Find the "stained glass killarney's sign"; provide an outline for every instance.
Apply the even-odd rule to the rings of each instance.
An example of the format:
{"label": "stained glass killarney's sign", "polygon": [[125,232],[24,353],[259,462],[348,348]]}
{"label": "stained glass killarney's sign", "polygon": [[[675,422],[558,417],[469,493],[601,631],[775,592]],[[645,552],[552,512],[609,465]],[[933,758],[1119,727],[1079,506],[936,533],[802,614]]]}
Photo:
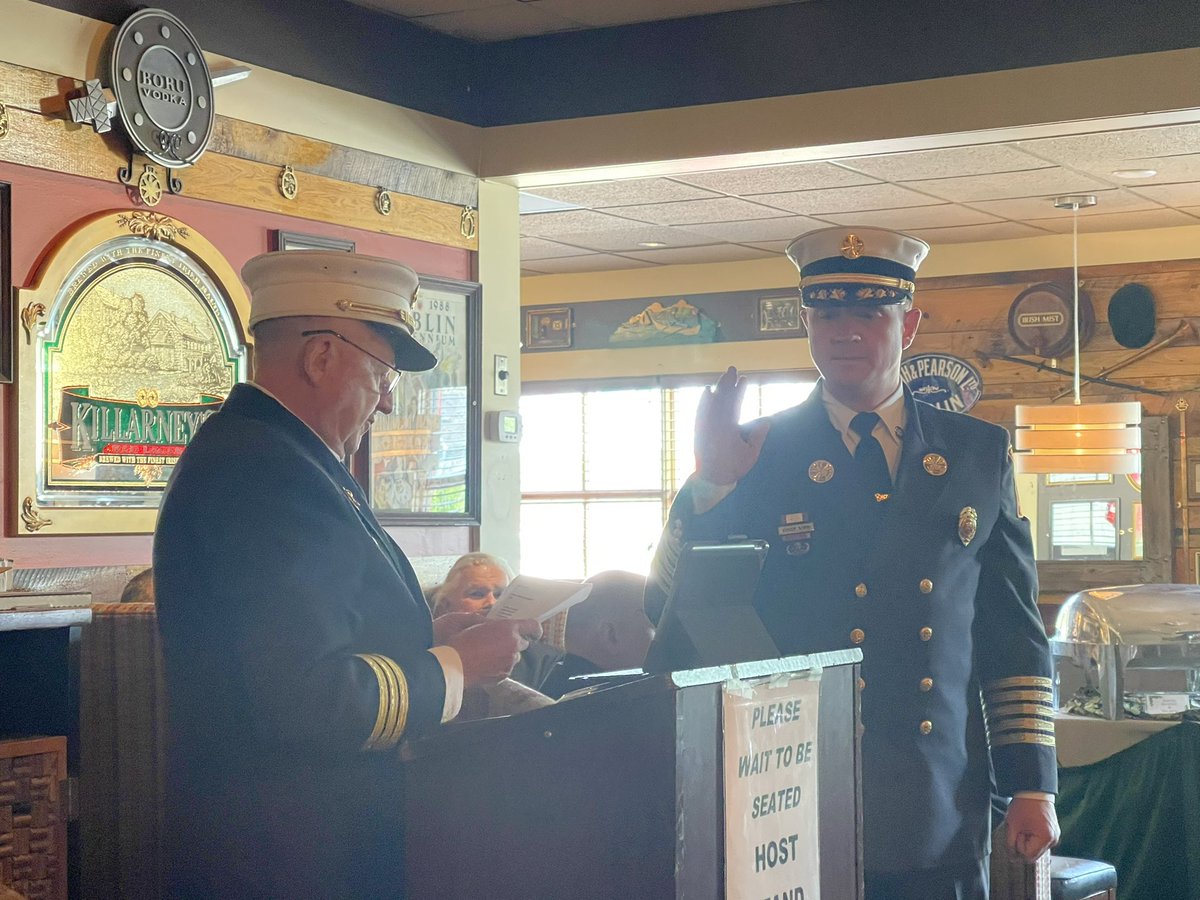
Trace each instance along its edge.
{"label": "stained glass killarney's sign", "polygon": [[[130,511],[155,509],[174,465],[201,426],[245,373],[244,295],[231,269],[208,243],[177,221],[148,212],[112,214],[82,230],[101,240],[85,241],[76,236],[68,242],[86,244],[60,264],[58,253],[35,291],[22,292],[22,385],[38,386],[32,398],[24,386],[21,395],[22,435],[27,418],[35,422],[36,446],[30,465],[20,464],[19,514],[25,531],[139,531],[152,529],[153,517],[127,517],[131,526],[77,527],[79,510]],[[231,300],[231,284],[240,302]]]}

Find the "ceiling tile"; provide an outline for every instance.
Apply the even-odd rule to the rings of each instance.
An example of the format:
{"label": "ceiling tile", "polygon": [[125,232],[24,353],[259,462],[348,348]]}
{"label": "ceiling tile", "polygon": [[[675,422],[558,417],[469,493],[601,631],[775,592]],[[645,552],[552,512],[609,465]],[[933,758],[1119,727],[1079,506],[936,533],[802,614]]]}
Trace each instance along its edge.
{"label": "ceiling tile", "polygon": [[596,254],[587,256],[567,257],[550,260],[538,260],[537,265],[539,270],[546,274],[570,273],[642,268],[651,267],[651,263],[645,261],[607,254]]}
{"label": "ceiling tile", "polygon": [[783,212],[733,197],[721,197],[714,199],[708,199],[639,206],[620,207],[620,215],[664,225],[683,225],[775,217],[784,216]]}
{"label": "ceiling tile", "polygon": [[1042,196],[1046,197],[1081,192],[1092,192],[1109,188],[1109,184],[1100,181],[1091,176],[1075,173],[1059,167],[1052,167],[1035,170],[987,175],[967,176],[910,182],[909,186],[952,201],[963,202]]}
{"label": "ceiling tile", "polygon": [[1016,146],[1040,157],[1077,168],[1086,165],[1116,163],[1151,157],[1162,157],[1194,153],[1200,145],[1200,123],[1184,124],[1102,133],[1031,140],[1017,142]]}
{"label": "ceiling tile", "polygon": [[[1003,218],[1018,220],[1061,218],[1069,219],[1074,213],[1069,209],[1059,209],[1054,206],[1053,197],[1030,197],[1017,199],[971,202],[972,207]],[[1126,211],[1159,208],[1156,203],[1124,190],[1093,191],[1098,201],[1096,206],[1079,210],[1082,217],[1117,211]]]}
{"label": "ceiling tile", "polygon": [[1008,145],[994,144],[940,149],[836,160],[839,164],[880,179],[890,181],[905,181],[1011,172],[1048,167],[1050,163],[1042,161]]}
{"label": "ceiling tile", "polygon": [[697,199],[710,199],[719,196],[710,191],[664,178],[649,178],[621,181],[611,181],[575,184],[540,188],[531,192],[538,196],[596,209],[641,204],[652,204]]}
{"label": "ceiling tile", "polygon": [[619,252],[642,249],[642,243],[661,243],[668,247],[682,247],[713,243],[713,237],[676,227],[643,225],[630,222],[627,227],[623,226],[604,231],[554,234],[554,238],[559,242],[598,251]]}
{"label": "ceiling tile", "polygon": [[1129,189],[1140,195],[1167,206],[1178,208],[1188,206],[1200,205],[1200,183],[1193,183],[1162,185],[1153,185]]}
{"label": "ceiling tile", "polygon": [[1002,222],[994,224],[962,226],[953,228],[939,228],[917,230],[911,233],[934,245],[940,244],[1007,240],[1032,237],[1045,236],[1046,231],[1018,223]]}
{"label": "ceiling tile", "polygon": [[518,195],[519,204],[518,209],[519,214],[538,213],[580,208],[581,204],[571,203],[551,199],[526,191],[520,191]]}
{"label": "ceiling tile", "polygon": [[[1099,177],[1133,188],[1144,185],[1200,181],[1200,154],[1194,153],[1169,157],[1158,157],[1116,162],[1112,161],[1089,163],[1073,166],[1075,168],[1091,172]],[[1113,174],[1113,170],[1122,168],[1139,169],[1151,169],[1156,171],[1155,175],[1144,178],[1122,178]]]}
{"label": "ceiling tile", "polygon": [[757,249],[763,250],[775,256],[784,256],[787,247],[791,241],[789,240],[776,241],[756,242],[747,244],[747,246],[751,246]]}
{"label": "ceiling tile", "polygon": [[921,194],[903,187],[887,184],[873,185],[757,195],[748,198],[794,212],[812,215],[933,205],[941,202],[936,198]]}
{"label": "ceiling tile", "polygon": [[[1200,221],[1185,213],[1172,209],[1160,208],[1156,209],[1093,215],[1079,218],[1079,232],[1102,232],[1174,227],[1189,225],[1199,225]],[[1072,221],[1068,218],[1057,218],[1031,221],[1030,224],[1061,233],[1072,233]]]}
{"label": "ceiling tile", "polygon": [[990,223],[1000,221],[997,217],[968,207],[952,204],[941,204],[934,206],[929,206],[865,212],[829,214],[825,217],[835,224],[851,226],[867,226],[894,229],[904,231],[916,229]]}
{"label": "ceiling tile", "polygon": [[707,246],[673,249],[642,250],[624,255],[659,264],[674,265],[713,263],[770,258],[776,254],[751,247],[734,244],[716,244]]}
{"label": "ceiling tile", "polygon": [[580,24],[542,9],[540,3],[511,2],[480,8],[416,17],[409,20],[415,24],[457,37],[480,42],[499,41],[580,29]]}
{"label": "ceiling tile", "polygon": [[589,250],[574,246],[570,246],[557,242],[531,237],[522,237],[520,243],[520,257],[523,262],[537,260],[589,254]]}
{"label": "ceiling tile", "polygon": [[687,230],[700,235],[706,235],[710,239],[739,243],[750,243],[781,240],[790,241],[801,234],[827,226],[830,223],[802,216],[785,216],[780,218],[747,220],[732,222],[689,225]]}
{"label": "ceiling tile", "polygon": [[618,231],[643,224],[608,214],[586,210],[571,210],[567,211],[525,214],[520,217],[520,230],[522,235],[564,240],[561,235],[607,231]]}
{"label": "ceiling tile", "polygon": [[754,194],[808,190],[876,183],[873,178],[827,163],[803,163],[718,171],[673,176],[676,180],[741,197]]}

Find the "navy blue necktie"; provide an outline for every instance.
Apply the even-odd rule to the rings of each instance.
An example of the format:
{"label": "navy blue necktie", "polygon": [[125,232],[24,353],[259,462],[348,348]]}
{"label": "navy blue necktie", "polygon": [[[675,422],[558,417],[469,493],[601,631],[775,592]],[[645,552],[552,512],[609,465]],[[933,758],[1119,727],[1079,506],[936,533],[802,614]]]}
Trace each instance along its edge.
{"label": "navy blue necktie", "polygon": [[854,456],[862,483],[877,495],[888,495],[892,490],[892,483],[889,466],[880,444],[871,432],[880,421],[879,415],[873,412],[860,412],[851,420],[850,427],[860,437]]}

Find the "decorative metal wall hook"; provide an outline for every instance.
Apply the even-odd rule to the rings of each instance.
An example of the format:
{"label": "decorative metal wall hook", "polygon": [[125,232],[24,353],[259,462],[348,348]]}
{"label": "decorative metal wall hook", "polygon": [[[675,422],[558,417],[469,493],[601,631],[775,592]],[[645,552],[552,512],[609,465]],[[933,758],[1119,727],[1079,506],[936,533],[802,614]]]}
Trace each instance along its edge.
{"label": "decorative metal wall hook", "polygon": [[469,239],[476,237],[478,221],[477,210],[468,206],[464,206],[461,211],[460,216],[460,233],[464,238]]}
{"label": "decorative metal wall hook", "polygon": [[298,179],[292,165],[285,165],[278,179],[278,188],[283,197],[289,200],[295,200],[298,194],[299,186]]}
{"label": "decorative metal wall hook", "polygon": [[[118,180],[127,187],[136,190],[142,202],[151,207],[156,206],[161,199],[163,192],[163,182],[158,173],[158,168],[147,161],[142,163],[142,172],[135,180],[134,175],[138,154],[131,150],[128,164],[118,170]],[[164,167],[167,191],[174,196],[183,193],[183,181],[173,174],[173,171]]]}

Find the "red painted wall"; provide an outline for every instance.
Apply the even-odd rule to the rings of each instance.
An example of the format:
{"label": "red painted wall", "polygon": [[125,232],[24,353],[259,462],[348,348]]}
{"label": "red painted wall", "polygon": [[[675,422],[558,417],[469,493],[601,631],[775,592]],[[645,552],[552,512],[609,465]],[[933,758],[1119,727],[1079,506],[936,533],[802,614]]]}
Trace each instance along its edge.
{"label": "red painted wall", "polygon": [[[356,241],[357,252],[397,259],[423,274],[462,279],[471,278],[471,256],[468,251],[313,221],[169,195],[154,210],[180,220],[215,245],[237,272],[249,258],[271,249],[271,231],[279,229]],[[14,288],[36,284],[38,268],[46,256],[76,221],[99,212],[142,208],[115,178],[109,184],[0,162],[0,181],[12,184],[12,260]],[[151,535],[67,536],[8,534],[0,537],[0,556],[14,559],[19,568],[106,565],[145,565],[150,563]],[[469,531],[465,528],[389,528],[410,556],[457,555],[469,550]],[[9,468],[10,441],[31,439],[16,433],[11,386],[0,388],[0,463],[4,507],[10,510],[14,500]]]}

